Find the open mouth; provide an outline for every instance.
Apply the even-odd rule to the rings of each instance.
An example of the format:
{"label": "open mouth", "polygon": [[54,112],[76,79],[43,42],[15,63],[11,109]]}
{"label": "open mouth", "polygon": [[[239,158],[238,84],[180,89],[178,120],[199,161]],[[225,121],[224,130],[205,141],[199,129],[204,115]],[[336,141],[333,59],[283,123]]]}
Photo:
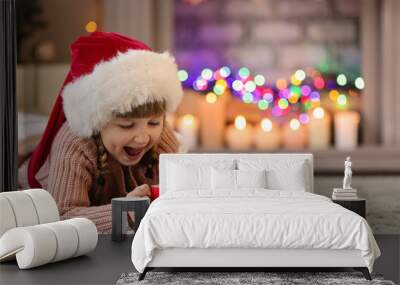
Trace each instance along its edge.
{"label": "open mouth", "polygon": [[124,150],[128,156],[132,157],[136,157],[141,154],[141,152],[145,149],[143,148],[137,149],[127,146],[126,147],[125,145]]}

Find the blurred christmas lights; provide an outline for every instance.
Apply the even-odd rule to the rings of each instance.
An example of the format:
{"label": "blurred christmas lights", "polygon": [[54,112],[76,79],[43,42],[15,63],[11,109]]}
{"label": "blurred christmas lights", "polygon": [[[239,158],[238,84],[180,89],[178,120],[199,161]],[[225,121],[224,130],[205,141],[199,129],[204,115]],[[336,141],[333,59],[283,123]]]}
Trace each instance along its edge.
{"label": "blurred christmas lights", "polygon": [[294,112],[297,118],[290,121],[290,126],[293,130],[299,128],[301,124],[308,124],[310,120],[308,112],[311,112],[315,118],[323,118],[325,110],[321,106],[321,102],[325,97],[332,102],[337,109],[341,110],[349,108],[349,97],[357,96],[365,87],[365,83],[362,77],[353,77],[342,73],[335,76],[322,74],[314,68],[298,69],[290,76],[290,80],[281,77],[274,82],[268,82],[264,76],[260,74],[253,75],[247,67],[242,67],[236,71],[227,66],[224,66],[218,69],[205,68],[197,75],[190,73],[186,70],[182,69],[178,71],[178,77],[184,87],[195,90],[206,95],[206,101],[209,103],[215,103],[219,96],[226,96],[223,94],[228,94],[238,99],[247,104],[255,104],[260,112],[264,112],[275,117],[282,117]]}

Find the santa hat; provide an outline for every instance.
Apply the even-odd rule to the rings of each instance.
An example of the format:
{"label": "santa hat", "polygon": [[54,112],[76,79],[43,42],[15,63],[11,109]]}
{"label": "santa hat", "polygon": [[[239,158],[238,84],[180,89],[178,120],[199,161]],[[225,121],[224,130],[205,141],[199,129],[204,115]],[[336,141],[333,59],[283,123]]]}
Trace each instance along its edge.
{"label": "santa hat", "polygon": [[156,53],[143,43],[134,39],[129,38],[117,33],[95,32],[87,36],[80,36],[71,46],[72,59],[70,69],[52,110],[47,126],[40,142],[31,156],[28,168],[28,180],[31,187],[42,187],[34,177],[45,161],[57,132],[66,119],[73,132],[78,136],[85,138],[90,137],[108,123],[113,117],[114,113],[123,113],[149,102],[165,101],[167,111],[173,112],[181,100],[183,95],[182,88],[177,76],[177,68],[174,58],[167,53]]}

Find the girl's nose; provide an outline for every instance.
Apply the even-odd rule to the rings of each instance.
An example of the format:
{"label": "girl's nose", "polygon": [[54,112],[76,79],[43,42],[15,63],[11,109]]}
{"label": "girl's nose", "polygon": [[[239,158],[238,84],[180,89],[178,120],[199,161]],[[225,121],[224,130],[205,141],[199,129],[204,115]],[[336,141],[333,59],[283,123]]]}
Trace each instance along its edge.
{"label": "girl's nose", "polygon": [[145,146],[149,142],[150,136],[145,132],[141,132],[141,133],[136,135],[134,138],[134,142],[139,145],[141,146]]}

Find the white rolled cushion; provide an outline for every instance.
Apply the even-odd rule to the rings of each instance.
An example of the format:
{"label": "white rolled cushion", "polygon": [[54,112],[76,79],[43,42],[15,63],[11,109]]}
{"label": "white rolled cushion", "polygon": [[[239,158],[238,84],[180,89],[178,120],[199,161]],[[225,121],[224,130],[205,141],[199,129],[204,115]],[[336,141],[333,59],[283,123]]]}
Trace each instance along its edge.
{"label": "white rolled cushion", "polygon": [[79,240],[77,231],[73,228],[71,224],[65,221],[60,222],[55,222],[51,223],[43,224],[43,226],[48,228],[54,233],[56,237],[57,247],[56,253],[51,262],[55,262],[73,257],[76,253],[78,249],[78,244]]}
{"label": "white rolled cushion", "polygon": [[267,188],[267,171],[264,169],[260,170],[236,170],[236,175],[237,187],[238,189],[243,188]]}
{"label": "white rolled cushion", "polygon": [[74,219],[55,222],[53,223],[36,225],[34,226],[14,228],[6,232],[0,239],[0,261],[8,260],[15,256],[20,269],[27,269],[42,265],[47,263],[54,262],[88,253],[96,247],[98,238],[96,228],[93,222],[85,218],[74,218]]}
{"label": "white rolled cushion", "polygon": [[78,234],[78,247],[75,253],[74,257],[85,254],[95,249],[97,245],[98,239],[98,235],[97,230],[95,224],[91,221],[85,218],[73,218],[75,219],[65,220],[65,222],[70,224],[75,228]]}
{"label": "white rolled cushion", "polygon": [[20,269],[26,269],[42,265],[51,262],[56,253],[57,245],[56,238],[52,230],[42,225],[34,225],[36,226],[20,227],[14,228],[6,232],[0,239],[0,260],[6,259],[7,260],[16,255],[17,262]]}
{"label": "white rolled cushion", "polygon": [[222,189],[229,190],[236,190],[237,186],[236,185],[236,170],[230,169],[219,169],[212,167],[211,170],[211,188],[214,190]]}
{"label": "white rolled cushion", "polygon": [[8,199],[2,196],[0,196],[0,237],[6,232],[10,229],[15,228],[16,226],[16,222],[13,210]]}
{"label": "white rolled cushion", "polygon": [[15,216],[16,226],[19,227],[35,225],[39,223],[38,215],[35,208],[33,201],[30,196],[22,191],[14,191],[12,192],[4,192],[0,193],[0,195],[8,200]]}
{"label": "white rolled cushion", "polygon": [[308,175],[307,171],[309,171],[307,164],[303,161],[299,161],[287,159],[266,160],[258,159],[246,159],[242,158],[238,160],[238,170],[254,170],[267,169],[267,188],[274,190],[302,191],[306,191],[308,188],[308,183],[311,183],[307,179]]}
{"label": "white rolled cushion", "polygon": [[48,223],[52,222],[59,221],[59,214],[57,206],[55,201],[49,192],[45,190],[41,189],[30,189],[22,191],[23,192],[30,196],[35,206],[39,221],[39,224]]}
{"label": "white rolled cushion", "polygon": [[30,190],[5,192],[0,193],[0,209],[1,213],[0,218],[0,237],[8,230],[15,227],[27,226],[51,222],[58,221],[59,219],[59,214],[57,206],[52,196],[46,190],[40,189],[28,189]]}

